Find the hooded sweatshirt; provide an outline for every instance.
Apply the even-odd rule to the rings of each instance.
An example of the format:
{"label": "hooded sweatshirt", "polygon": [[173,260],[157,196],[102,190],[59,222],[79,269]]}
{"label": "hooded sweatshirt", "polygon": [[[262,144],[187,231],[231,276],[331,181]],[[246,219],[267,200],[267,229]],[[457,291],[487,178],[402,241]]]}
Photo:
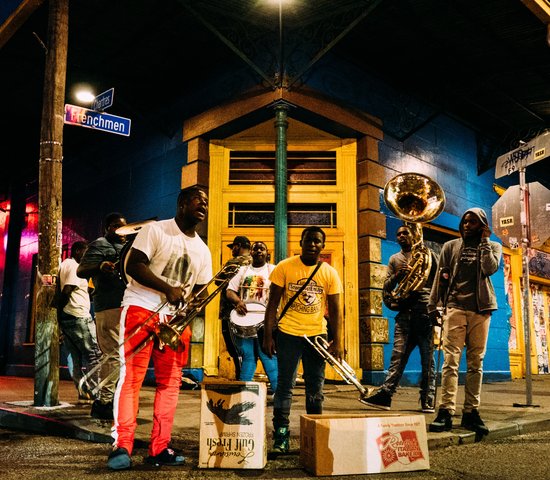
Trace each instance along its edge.
{"label": "hooded sweatshirt", "polygon": [[[439,281],[435,281],[432,288],[428,305],[428,312],[434,311],[438,305],[449,306],[466,310],[473,310],[479,313],[488,312],[498,309],[496,297],[490,276],[494,274],[498,269],[502,252],[502,245],[487,238],[480,238],[478,242],[465,242],[463,229],[464,219],[467,213],[472,213],[477,216],[483,225],[488,226],[488,221],[485,212],[479,208],[472,208],[463,213],[459,226],[461,238],[450,240],[443,245],[440,256],[439,267]],[[449,273],[447,288],[443,288],[442,272]],[[471,261],[465,261],[469,255]],[[468,270],[469,267],[476,270]]]}

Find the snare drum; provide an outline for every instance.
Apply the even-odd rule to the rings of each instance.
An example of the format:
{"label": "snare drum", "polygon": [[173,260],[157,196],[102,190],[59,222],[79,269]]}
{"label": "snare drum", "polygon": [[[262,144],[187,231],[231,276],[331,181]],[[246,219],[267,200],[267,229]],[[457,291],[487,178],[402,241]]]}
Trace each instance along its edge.
{"label": "snare drum", "polygon": [[263,325],[264,321],[266,307],[262,303],[254,302],[246,302],[247,309],[248,311],[246,315],[240,315],[235,309],[230,312],[229,326],[233,334],[242,338],[251,338],[256,337],[259,329]]}

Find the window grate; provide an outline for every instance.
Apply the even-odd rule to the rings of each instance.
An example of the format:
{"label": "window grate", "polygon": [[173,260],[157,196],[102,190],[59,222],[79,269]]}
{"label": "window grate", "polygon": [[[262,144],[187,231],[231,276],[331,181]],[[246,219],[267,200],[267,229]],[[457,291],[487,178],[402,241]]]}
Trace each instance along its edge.
{"label": "window grate", "polygon": [[[288,151],[287,156],[287,184],[292,185],[336,185],[336,151]],[[230,151],[230,160],[229,185],[275,185],[275,152]]]}
{"label": "window grate", "polygon": [[[336,204],[332,203],[328,204],[287,204],[287,225],[295,227],[304,227],[314,225],[320,226],[326,228],[337,228]],[[239,227],[267,227],[274,226],[275,221],[274,204],[242,203],[230,203],[228,215],[228,227],[232,228]]]}

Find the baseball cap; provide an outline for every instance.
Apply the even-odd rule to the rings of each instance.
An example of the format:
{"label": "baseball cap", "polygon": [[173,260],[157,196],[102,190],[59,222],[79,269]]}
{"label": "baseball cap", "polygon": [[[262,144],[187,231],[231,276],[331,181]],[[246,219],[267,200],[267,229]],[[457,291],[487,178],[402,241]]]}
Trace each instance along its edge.
{"label": "baseball cap", "polygon": [[232,247],[236,244],[240,244],[242,246],[250,246],[250,240],[245,236],[236,236],[233,241],[233,242],[227,245],[230,248],[234,248]]}

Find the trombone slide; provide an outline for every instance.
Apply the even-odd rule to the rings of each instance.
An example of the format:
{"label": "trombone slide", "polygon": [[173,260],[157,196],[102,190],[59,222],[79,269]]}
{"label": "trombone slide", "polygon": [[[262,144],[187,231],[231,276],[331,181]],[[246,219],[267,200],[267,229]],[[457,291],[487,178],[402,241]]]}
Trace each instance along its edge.
{"label": "trombone slide", "polygon": [[363,386],[358,380],[354,370],[345,360],[339,360],[328,351],[329,343],[322,336],[316,336],[313,341],[304,334],[303,337],[327,362],[343,379],[348,384],[352,384],[357,388],[360,393],[359,401],[363,403],[363,401],[369,394],[369,389]]}
{"label": "trombone slide", "polygon": [[[87,390],[95,396],[106,383],[119,374],[119,369],[112,370],[108,376],[94,385],[90,381],[92,376],[96,374],[108,360],[118,356],[120,348],[151,322],[154,331],[149,335],[127,356],[126,360],[134,356],[156,337],[164,344],[176,351],[181,347],[181,336],[184,330],[228,282],[238,271],[241,266],[251,264],[251,256],[238,256],[226,262],[210,281],[197,292],[182,306],[175,311],[172,320],[168,323],[159,323],[158,314],[168,302],[161,303],[142,324],[138,326],[121,341],[116,348],[109,353],[104,355],[98,364],[85,375],[79,382],[78,389],[81,394]],[[219,280],[220,284],[211,294],[201,296],[208,293],[208,286]],[[120,359],[120,367],[125,363],[125,359]]]}

